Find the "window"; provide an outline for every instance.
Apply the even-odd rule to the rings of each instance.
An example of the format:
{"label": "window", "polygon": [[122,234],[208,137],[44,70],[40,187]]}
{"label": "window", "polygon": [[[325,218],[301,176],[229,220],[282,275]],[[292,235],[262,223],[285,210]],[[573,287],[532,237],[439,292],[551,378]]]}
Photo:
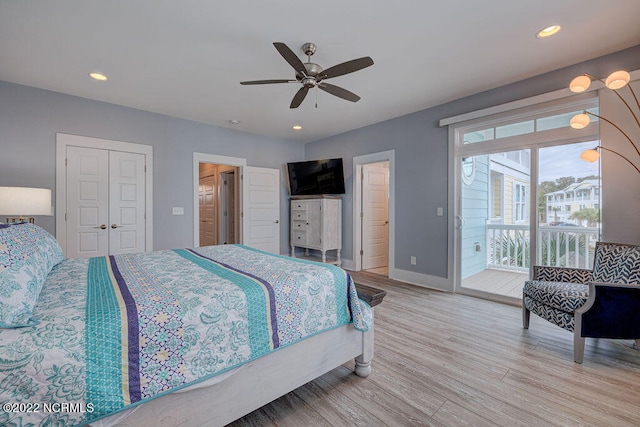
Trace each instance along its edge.
{"label": "window", "polygon": [[475,175],[476,168],[476,164],[475,157],[471,156],[467,157],[462,157],[462,176],[463,182],[467,185],[472,185]]}
{"label": "window", "polygon": [[[533,118],[525,117],[513,119],[505,123],[496,124],[495,126],[487,128],[486,125],[481,128],[467,131],[463,133],[463,144],[473,144],[507,138],[517,136],[521,136],[558,129],[567,128],[570,120],[573,116],[586,110],[594,114],[599,114],[599,106],[585,105],[584,108],[577,109],[569,107],[571,109],[555,114],[551,113],[543,114],[535,114]],[[598,117],[592,116],[592,121],[597,121]]]}
{"label": "window", "polygon": [[522,183],[516,183],[514,191],[515,192],[514,197],[515,205],[514,214],[514,218],[515,222],[525,222],[527,219],[527,196],[526,185]]}
{"label": "window", "polygon": [[[568,125],[575,112],[589,111],[598,114],[597,91],[576,96],[563,97],[506,111],[507,105],[469,113],[442,120],[449,128],[451,154],[450,161],[454,175],[454,209],[460,226],[454,229],[455,246],[454,267],[457,271],[456,288],[493,293],[492,283],[483,284],[479,273],[488,270],[510,270],[527,274],[533,265],[560,265],[569,267],[590,268],[594,243],[599,237],[599,222],[591,212],[578,213],[580,203],[591,207],[598,199],[591,200],[599,181],[599,163],[586,163],[580,159],[580,152],[598,145],[598,122],[577,132]],[[475,174],[472,186],[465,183],[474,168]],[[469,158],[476,158],[475,169]],[[568,226],[580,223],[580,229]]]}

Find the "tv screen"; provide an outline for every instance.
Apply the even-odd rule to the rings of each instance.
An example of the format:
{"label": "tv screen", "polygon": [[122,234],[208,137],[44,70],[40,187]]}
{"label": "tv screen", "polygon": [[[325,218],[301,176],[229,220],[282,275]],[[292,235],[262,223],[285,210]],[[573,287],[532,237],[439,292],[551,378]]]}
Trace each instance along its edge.
{"label": "tv screen", "polygon": [[343,163],[341,158],[288,163],[288,172],[291,195],[310,195],[333,194],[344,194],[345,190],[343,168]]}

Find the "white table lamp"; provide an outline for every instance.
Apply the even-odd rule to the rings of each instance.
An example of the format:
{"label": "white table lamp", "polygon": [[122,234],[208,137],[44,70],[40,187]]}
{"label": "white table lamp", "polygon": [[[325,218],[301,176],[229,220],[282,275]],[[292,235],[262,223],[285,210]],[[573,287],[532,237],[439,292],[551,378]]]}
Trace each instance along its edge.
{"label": "white table lamp", "polygon": [[36,216],[41,215],[48,216],[52,216],[51,195],[51,189],[19,187],[0,187],[0,216],[7,216],[6,221],[8,223],[23,222],[27,221],[33,223],[35,219],[31,217],[27,218],[23,216]]}

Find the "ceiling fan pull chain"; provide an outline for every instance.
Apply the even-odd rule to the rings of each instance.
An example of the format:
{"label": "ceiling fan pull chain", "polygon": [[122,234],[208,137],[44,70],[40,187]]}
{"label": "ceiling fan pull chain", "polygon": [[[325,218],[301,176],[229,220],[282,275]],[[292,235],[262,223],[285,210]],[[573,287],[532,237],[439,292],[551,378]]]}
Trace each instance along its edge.
{"label": "ceiling fan pull chain", "polygon": [[318,107],[318,101],[317,103],[318,97],[318,87],[316,84],[315,89],[315,98],[316,96],[315,105],[316,110]]}

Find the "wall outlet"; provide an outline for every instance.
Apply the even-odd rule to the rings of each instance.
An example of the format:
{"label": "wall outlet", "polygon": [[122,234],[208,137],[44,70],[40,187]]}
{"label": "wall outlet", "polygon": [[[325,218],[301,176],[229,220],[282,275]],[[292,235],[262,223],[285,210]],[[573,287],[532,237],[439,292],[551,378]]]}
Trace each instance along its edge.
{"label": "wall outlet", "polygon": [[411,265],[416,265],[416,258],[415,256],[411,256],[410,261]]}
{"label": "wall outlet", "polygon": [[172,210],[172,214],[175,215],[184,215],[184,208],[182,207],[173,207]]}

